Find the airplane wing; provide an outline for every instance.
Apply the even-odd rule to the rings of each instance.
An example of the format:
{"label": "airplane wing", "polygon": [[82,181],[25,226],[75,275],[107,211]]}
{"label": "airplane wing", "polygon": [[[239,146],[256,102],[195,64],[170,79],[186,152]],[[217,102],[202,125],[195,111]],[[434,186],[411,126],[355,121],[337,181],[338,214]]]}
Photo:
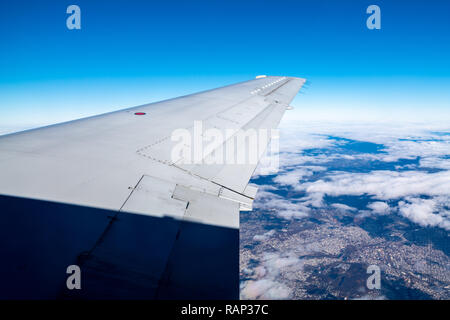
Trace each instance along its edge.
{"label": "airplane wing", "polygon": [[[268,76],[208,91],[92,117],[0,137],[0,253],[2,260],[0,267],[0,298],[50,299],[54,298],[119,299],[128,298],[151,299],[234,299],[239,297],[239,210],[249,210],[257,189],[248,184],[258,162],[232,162],[206,163],[206,159],[225,150],[226,144],[240,134],[276,128],[286,109],[306,80],[298,78]],[[201,138],[207,130],[223,134],[223,140],[193,161],[187,152],[173,153],[179,143],[173,139],[175,131]],[[66,281],[70,274],[66,272],[69,265],[78,265],[81,271],[81,289],[68,289]],[[232,145],[238,150],[243,148],[242,140]],[[261,156],[267,144],[257,150],[257,159]]]}

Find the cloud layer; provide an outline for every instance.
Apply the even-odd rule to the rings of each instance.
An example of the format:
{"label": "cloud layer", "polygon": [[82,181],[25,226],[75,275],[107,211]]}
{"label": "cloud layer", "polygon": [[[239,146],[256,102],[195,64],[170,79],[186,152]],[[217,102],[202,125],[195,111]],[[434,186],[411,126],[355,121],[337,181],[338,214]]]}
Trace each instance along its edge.
{"label": "cloud layer", "polygon": [[[397,213],[413,222],[423,226],[437,226],[449,230],[450,221],[445,204],[450,198],[450,127],[439,124],[421,124],[411,123],[394,126],[388,123],[353,124],[331,123],[293,123],[285,122],[282,127],[282,137],[280,143],[280,172],[265,172],[274,176],[270,177],[276,188],[287,188],[303,196],[287,199],[275,194],[276,190],[260,195],[261,203],[256,202],[256,207],[272,210],[287,219],[305,217],[313,209],[328,206],[323,200],[325,196],[337,197],[342,196],[367,196],[371,201],[364,210],[350,207],[346,204],[328,204],[335,210],[353,211],[361,217]],[[354,150],[347,147],[360,143],[367,145],[377,151]],[[338,163],[345,163],[346,167],[340,170],[329,170]],[[372,164],[376,164],[377,168],[370,170]],[[389,201],[397,203],[392,207]],[[365,168],[361,172],[358,167]],[[390,169],[379,169],[385,167]]]}

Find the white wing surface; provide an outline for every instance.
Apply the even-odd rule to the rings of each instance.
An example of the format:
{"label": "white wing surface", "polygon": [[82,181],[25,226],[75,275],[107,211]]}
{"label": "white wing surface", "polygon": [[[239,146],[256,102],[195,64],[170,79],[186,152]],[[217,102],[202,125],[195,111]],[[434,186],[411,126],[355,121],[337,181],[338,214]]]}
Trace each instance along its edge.
{"label": "white wing surface", "polygon": [[[231,141],[243,132],[275,129],[286,109],[306,80],[298,78],[269,76],[208,91],[92,117],[0,137],[0,207],[2,219],[0,240],[12,245],[0,247],[0,253],[9,258],[8,263],[0,268],[0,272],[9,276],[11,283],[0,290],[0,297],[50,298],[54,297],[117,298],[178,298],[187,296],[191,298],[237,298],[238,282],[230,289],[228,282],[238,276],[238,244],[239,210],[249,210],[257,189],[247,184],[258,163],[205,163],[208,156],[225,151],[227,141]],[[173,152],[179,142],[173,139],[176,129],[195,136],[196,125],[201,124],[201,135],[208,130],[222,133],[225,140],[200,156],[195,163],[187,161],[186,154]],[[85,287],[76,292],[65,289],[65,268],[71,264],[79,264],[85,275]],[[56,261],[45,271],[21,271],[20,266],[48,262],[46,258]],[[230,268],[236,275],[218,276],[218,264],[229,265],[222,260],[231,258],[233,264]],[[257,150],[258,159],[262,154],[265,147]],[[236,141],[234,149],[245,148]],[[39,250],[45,252],[41,257],[35,253]]]}

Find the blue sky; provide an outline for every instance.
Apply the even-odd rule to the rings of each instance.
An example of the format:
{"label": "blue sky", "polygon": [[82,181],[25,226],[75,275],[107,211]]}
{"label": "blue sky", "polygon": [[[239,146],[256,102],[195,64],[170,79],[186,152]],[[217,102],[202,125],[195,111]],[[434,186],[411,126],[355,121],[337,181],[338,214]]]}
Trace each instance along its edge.
{"label": "blue sky", "polygon": [[[374,120],[406,117],[411,120],[450,119],[450,36],[450,1],[391,0],[387,1],[326,1],[322,0],[238,1],[231,0],[183,1],[92,0],[56,1],[30,1],[18,0],[0,2],[0,126],[32,126],[67,120],[145,103],[249,79],[259,74],[288,75],[306,77],[311,81],[309,90],[295,99],[295,116],[314,119],[330,118]],[[66,7],[75,3],[81,7],[81,30],[67,30],[66,25]],[[381,9],[381,30],[367,30],[365,9],[371,4],[377,4]]]}

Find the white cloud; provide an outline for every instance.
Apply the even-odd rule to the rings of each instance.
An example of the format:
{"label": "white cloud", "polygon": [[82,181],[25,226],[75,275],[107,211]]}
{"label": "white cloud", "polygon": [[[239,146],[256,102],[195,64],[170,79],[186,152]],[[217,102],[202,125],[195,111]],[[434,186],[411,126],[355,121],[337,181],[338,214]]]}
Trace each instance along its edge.
{"label": "white cloud", "polygon": [[281,254],[277,253],[263,253],[261,264],[254,269],[254,276],[258,279],[246,281],[241,284],[241,299],[286,299],[290,297],[292,290],[285,284],[278,281],[277,280],[280,273],[286,271],[293,272],[302,270],[303,266],[303,262],[297,255],[291,252]]}
{"label": "white cloud", "polygon": [[[439,169],[450,170],[450,158],[448,159],[437,157],[427,157],[420,160],[420,167],[431,168],[435,168]],[[447,152],[450,153],[450,150]]]}
{"label": "white cloud", "polygon": [[316,166],[303,166],[292,170],[283,172],[278,174],[273,180],[276,183],[280,185],[289,185],[294,186],[299,184],[301,180],[302,180],[306,177],[312,176],[315,172],[326,171],[326,167]]}
{"label": "white cloud", "polygon": [[[416,157],[429,158],[433,158],[437,159],[441,156],[449,155],[450,145],[450,141],[446,140],[430,141],[419,141],[409,140],[405,141],[396,139],[398,140],[393,140],[384,142],[388,154],[380,157],[380,160],[390,162],[397,161],[400,159],[415,159]],[[428,139],[437,139],[436,135],[431,137],[428,137]]]}
{"label": "white cloud", "polygon": [[372,210],[373,213],[381,215],[388,214],[391,210],[390,206],[385,202],[379,201],[375,201],[377,202],[373,202],[367,205],[368,208]]}
{"label": "white cloud", "polygon": [[352,207],[349,206],[344,204],[338,203],[334,203],[332,204],[331,205],[331,206],[339,210],[344,211],[350,211],[352,212],[357,210],[356,208]]}
{"label": "white cloud", "polygon": [[261,235],[255,235],[253,238],[254,241],[265,241],[271,237],[275,234],[275,230],[271,230]]}
{"label": "white cloud", "polygon": [[358,211],[357,216],[357,217],[361,219],[364,218],[377,215],[385,215],[391,213],[393,209],[385,202],[379,201],[374,201],[376,202],[368,203],[367,208],[372,210],[362,210]]}
{"label": "white cloud", "polygon": [[[291,132],[297,130],[298,134],[291,134],[286,137],[282,135],[282,139],[294,140],[298,136],[304,135],[311,138],[304,138],[312,145],[317,142],[316,146],[310,148],[322,148],[334,146],[339,143],[333,140],[326,140],[328,144],[321,142],[318,137],[325,139],[325,136],[335,136],[348,139],[373,143],[383,145],[385,153],[348,155],[332,155],[332,157],[363,159],[365,158],[375,160],[390,162],[398,161],[400,159],[414,159],[419,156],[423,158],[428,157],[438,158],[450,154],[450,135],[443,135],[439,132],[450,132],[450,127],[448,124],[436,122],[424,123],[400,122],[372,122],[368,123],[348,122],[294,122],[286,121],[283,125],[281,132],[286,131]],[[286,147],[295,145],[295,141],[290,141],[285,143]],[[282,140],[279,145],[283,145]]]}
{"label": "white cloud", "polygon": [[284,285],[275,281],[267,279],[255,280],[257,281],[252,280],[246,281],[242,286],[240,294],[240,298],[244,300],[267,299],[288,299],[291,293],[291,289]]}
{"label": "white cloud", "polygon": [[[292,128],[285,128],[280,132],[279,149],[280,147],[279,153],[266,155],[261,158],[258,166],[255,171],[253,177],[277,174],[279,168],[275,168],[271,165],[278,162],[280,167],[286,169],[293,166],[295,167],[299,164],[311,161],[318,163],[318,157],[311,157],[300,155],[306,149],[331,147],[336,143],[334,140],[330,139],[323,135],[317,135],[307,132],[303,132],[296,127]],[[330,160],[325,157],[321,158],[323,162],[327,162]]]}
{"label": "white cloud", "polygon": [[328,175],[326,180],[320,180],[313,182],[308,182],[296,187],[296,189],[312,193],[328,194],[332,196],[349,195],[372,195],[376,198],[385,200],[390,199],[397,199],[403,197],[417,195],[427,195],[434,196],[443,195],[450,196],[450,171],[439,172],[435,173],[429,173],[418,171],[405,171],[401,172],[382,170],[365,173],[357,173],[335,172]]}
{"label": "white cloud", "polygon": [[[379,215],[389,214],[395,210],[413,222],[423,226],[437,226],[450,230],[450,213],[445,208],[450,205],[450,171],[431,173],[416,171],[407,171],[399,172],[382,170],[365,173],[353,173],[335,172],[327,176],[325,180],[320,180],[303,184],[296,187],[297,190],[306,191],[309,197],[316,197],[316,205],[320,204],[320,199],[325,194],[333,196],[351,195],[360,196],[365,195],[382,200],[401,200],[397,208],[390,207],[386,202],[380,201],[371,202],[367,207],[372,211],[363,210],[358,212],[360,219],[374,214]],[[428,196],[432,199],[421,199],[420,196]]]}
{"label": "white cloud", "polygon": [[265,191],[260,189],[257,194],[254,203],[253,208],[267,211],[271,211],[275,213],[279,216],[285,219],[289,220],[295,218],[297,219],[306,217],[310,210],[304,203],[297,201],[284,198],[271,192]]}
{"label": "white cloud", "polygon": [[444,208],[450,206],[450,202],[449,198],[437,197],[431,199],[413,198],[408,197],[405,201],[399,201],[399,211],[403,216],[420,225],[426,227],[432,227],[438,226],[450,231],[450,211]]}
{"label": "white cloud", "polygon": [[264,264],[267,269],[272,276],[280,274],[279,273],[279,272],[287,267],[298,264],[300,261],[297,256],[293,253],[288,253],[284,255],[281,255],[277,253],[266,253],[263,258]]}
{"label": "white cloud", "polygon": [[324,204],[323,199],[323,194],[321,193],[311,193],[299,199],[301,200],[303,205],[307,206],[311,206],[317,208],[323,207]]}

